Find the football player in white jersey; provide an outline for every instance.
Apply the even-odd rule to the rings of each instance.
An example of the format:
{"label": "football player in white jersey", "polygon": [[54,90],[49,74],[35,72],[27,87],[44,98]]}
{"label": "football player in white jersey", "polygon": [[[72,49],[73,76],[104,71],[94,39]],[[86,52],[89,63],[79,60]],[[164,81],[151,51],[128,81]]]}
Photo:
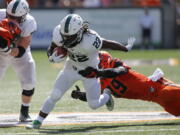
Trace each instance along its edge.
{"label": "football player in white jersey", "polygon": [[9,66],[13,66],[12,67],[17,74],[18,78],[20,81],[21,86],[22,90],[22,103],[20,111],[20,115],[19,120],[22,121],[30,121],[29,110],[29,106],[32,96],[34,92],[36,79],[35,70],[35,63],[33,58],[32,57],[30,49],[30,44],[32,37],[32,33],[37,30],[37,25],[35,19],[29,13],[29,6],[26,0],[13,0],[7,5],[7,9],[0,9],[0,20],[7,18],[14,21],[18,23],[21,29],[21,33],[19,39],[14,43],[13,47],[9,48],[10,50],[8,54],[2,51],[0,53],[0,78],[1,80],[6,71]]}
{"label": "football player in white jersey", "polygon": [[40,128],[41,124],[46,117],[52,110],[54,107],[56,102],[61,99],[64,94],[76,81],[81,80],[84,86],[87,93],[87,99],[89,107],[93,109],[96,109],[106,104],[108,110],[113,111],[113,100],[111,94],[109,90],[105,90],[102,95],[100,89],[99,79],[96,78],[90,79],[85,78],[78,74],[78,71],[85,68],[85,67],[90,66],[98,68],[99,58],[98,53],[101,48],[107,48],[119,50],[126,52],[132,48],[134,42],[134,38],[129,39],[129,45],[125,46],[117,42],[108,40],[102,38],[94,31],[89,29],[88,26],[79,15],[75,14],[70,14],[61,20],[60,25],[56,26],[53,33],[52,43],[48,50],[49,60],[53,62],[59,62],[63,60],[62,56],[57,54],[57,51],[54,51],[54,48],[58,47],[62,47],[67,50],[67,57],[65,65],[58,75],[51,94],[45,101],[37,118],[29,125],[27,125],[27,128]]}

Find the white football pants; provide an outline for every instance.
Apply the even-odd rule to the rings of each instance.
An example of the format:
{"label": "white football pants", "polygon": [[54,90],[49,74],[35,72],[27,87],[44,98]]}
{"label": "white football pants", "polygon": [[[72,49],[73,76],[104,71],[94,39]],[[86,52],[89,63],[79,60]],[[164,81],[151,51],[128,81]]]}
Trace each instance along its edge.
{"label": "white football pants", "polygon": [[21,87],[22,89],[27,90],[32,90],[35,86],[36,78],[35,67],[35,63],[32,57],[31,53],[29,49],[27,49],[26,53],[20,58],[15,58],[11,56],[0,53],[0,78],[1,80],[9,66],[12,66],[13,69],[16,73],[20,81]]}
{"label": "white football pants", "polygon": [[54,108],[56,102],[61,99],[61,98],[64,94],[76,81],[81,80],[82,80],[84,87],[86,91],[86,95],[89,107],[93,109],[96,109],[100,107],[106,103],[109,99],[109,95],[108,95],[104,93],[101,96],[101,93],[99,79],[95,78],[89,79],[85,78],[78,74],[78,71],[74,69],[72,64],[69,62],[67,62],[64,68],[64,69],[61,70],[57,77],[55,82],[54,87],[51,94],[50,95],[46,100],[43,105],[41,109],[41,111],[47,114]]}

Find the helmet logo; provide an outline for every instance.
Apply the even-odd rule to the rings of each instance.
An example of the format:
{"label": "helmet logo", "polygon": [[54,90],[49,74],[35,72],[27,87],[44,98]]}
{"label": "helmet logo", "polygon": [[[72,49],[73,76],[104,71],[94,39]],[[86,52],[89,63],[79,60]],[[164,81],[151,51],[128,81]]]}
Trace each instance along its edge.
{"label": "helmet logo", "polygon": [[17,0],[14,4],[12,9],[12,13],[15,13],[18,5],[20,2],[20,0]]}
{"label": "helmet logo", "polygon": [[69,27],[70,21],[72,17],[71,15],[67,17],[65,24],[64,30],[67,34],[69,31]]}

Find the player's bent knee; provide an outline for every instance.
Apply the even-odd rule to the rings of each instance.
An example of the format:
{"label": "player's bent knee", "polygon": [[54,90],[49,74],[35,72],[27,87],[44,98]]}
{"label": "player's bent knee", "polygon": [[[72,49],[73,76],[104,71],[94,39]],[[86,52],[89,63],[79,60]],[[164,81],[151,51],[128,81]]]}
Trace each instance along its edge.
{"label": "player's bent knee", "polygon": [[33,95],[34,93],[34,88],[30,90],[24,90],[22,91],[22,95],[26,96],[30,96],[29,97]]}
{"label": "player's bent knee", "polygon": [[94,110],[98,108],[99,108],[99,106],[98,101],[92,101],[88,102],[89,107]]}

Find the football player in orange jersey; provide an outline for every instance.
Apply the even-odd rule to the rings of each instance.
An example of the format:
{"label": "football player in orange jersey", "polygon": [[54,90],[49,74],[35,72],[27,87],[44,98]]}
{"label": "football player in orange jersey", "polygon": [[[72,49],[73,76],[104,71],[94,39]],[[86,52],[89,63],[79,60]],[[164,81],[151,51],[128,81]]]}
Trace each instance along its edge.
{"label": "football player in orange jersey", "polygon": [[[78,73],[87,78],[100,77],[102,91],[106,88],[110,89],[113,96],[117,98],[136,99],[144,100],[145,101],[149,101],[157,103],[162,106],[165,110],[171,114],[176,116],[180,116],[180,85],[175,84],[167,79],[163,78],[163,72],[159,69],[154,72],[152,76],[148,77],[133,70],[129,67],[124,64],[120,59],[116,59],[112,58],[110,54],[106,52],[102,52],[99,54],[100,60],[99,69],[94,69],[96,68],[89,67],[83,70],[79,71],[80,72]],[[80,90],[78,86],[76,86],[76,90],[73,91],[71,95],[73,98],[83,100],[81,101],[86,101],[86,96],[85,92],[80,92]]]}

